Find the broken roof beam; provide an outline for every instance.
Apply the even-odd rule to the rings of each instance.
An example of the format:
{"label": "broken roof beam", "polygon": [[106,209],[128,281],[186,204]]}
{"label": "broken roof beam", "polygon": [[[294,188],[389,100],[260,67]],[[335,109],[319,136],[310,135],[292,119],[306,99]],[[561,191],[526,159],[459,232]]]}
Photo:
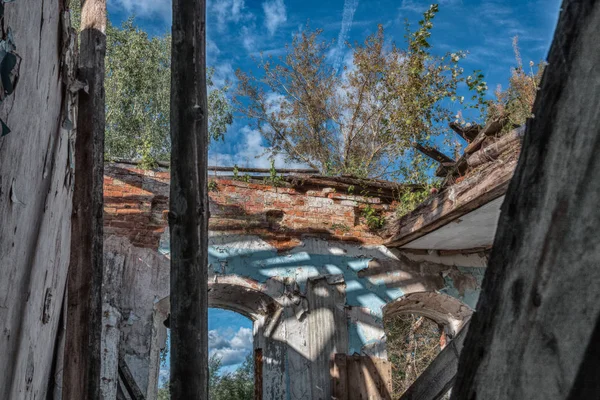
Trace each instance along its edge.
{"label": "broken roof beam", "polygon": [[454,168],[456,164],[455,162],[443,162],[445,163],[440,163],[437,169],[436,168],[435,176],[443,178],[447,176]]}
{"label": "broken roof beam", "polygon": [[416,142],[411,143],[414,148],[423,154],[440,163],[453,163],[456,161],[451,158],[447,156],[432,146],[422,145]]}
{"label": "broken roof beam", "polygon": [[518,154],[515,153],[502,164],[495,164],[483,170],[458,184],[449,187],[436,196],[429,199],[423,203],[412,212],[392,222],[386,232],[387,240],[385,244],[389,247],[401,247],[431,232],[492,201],[505,194],[518,160]]}
{"label": "broken roof beam", "polygon": [[467,161],[469,167],[473,168],[490,161],[496,160],[503,153],[513,147],[516,149],[520,147],[521,140],[524,133],[525,126],[518,128],[503,136],[495,142],[482,148],[468,156]]}
{"label": "broken roof beam", "polygon": [[469,143],[472,142],[483,128],[483,127],[477,124],[471,125],[467,127],[455,122],[450,122],[449,126],[452,130]]}
{"label": "broken roof beam", "polygon": [[499,117],[501,118],[494,119],[487,123],[485,126],[468,146],[465,150],[465,154],[471,154],[479,149],[486,138],[500,133],[503,128],[509,123],[508,118],[504,117]]}
{"label": "broken roof beam", "polygon": [[395,199],[400,192],[404,190],[416,191],[422,189],[422,185],[408,184],[400,184],[396,182],[378,180],[374,179],[362,179],[344,176],[340,177],[333,177],[317,175],[307,176],[297,176],[290,175],[281,177],[290,183],[295,189],[304,191],[316,188],[332,188],[344,193],[365,196],[373,196],[381,198]]}

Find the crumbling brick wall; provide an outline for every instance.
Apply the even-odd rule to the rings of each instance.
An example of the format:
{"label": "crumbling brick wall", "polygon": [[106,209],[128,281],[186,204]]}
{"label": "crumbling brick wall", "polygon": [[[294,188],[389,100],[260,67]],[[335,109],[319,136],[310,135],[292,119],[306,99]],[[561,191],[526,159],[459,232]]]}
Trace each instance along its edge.
{"label": "crumbling brick wall", "polygon": [[[213,232],[226,232],[230,234],[255,234],[281,248],[292,246],[302,235],[311,234],[327,239],[358,242],[366,244],[381,244],[381,238],[369,229],[362,212],[368,206],[383,215],[391,213],[392,206],[383,202],[381,198],[340,193],[328,187],[304,191],[298,187],[279,187],[268,184],[249,183],[232,179],[214,178],[209,195],[211,216],[208,229]],[[134,246],[158,249],[160,238],[168,224],[168,201],[170,176],[168,172],[146,171],[122,164],[106,165],[105,180],[105,234],[127,237]]]}

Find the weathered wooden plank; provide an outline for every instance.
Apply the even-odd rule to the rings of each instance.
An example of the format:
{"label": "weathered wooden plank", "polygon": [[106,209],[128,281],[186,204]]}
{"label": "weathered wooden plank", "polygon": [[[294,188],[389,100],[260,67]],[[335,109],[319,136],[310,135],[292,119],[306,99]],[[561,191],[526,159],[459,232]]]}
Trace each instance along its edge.
{"label": "weathered wooden plank", "polygon": [[331,390],[331,398],[337,400],[368,399],[374,399],[391,400],[392,388],[392,378],[391,380],[392,367],[389,361],[369,356],[338,354],[335,355],[332,361],[331,374],[332,381]]}
{"label": "weathered wooden plank", "polygon": [[452,161],[454,162],[446,162],[440,163],[437,169],[436,168],[435,176],[440,177],[446,177],[456,164],[456,162]]}
{"label": "weathered wooden plank", "polygon": [[503,153],[511,148],[519,149],[521,139],[524,132],[524,127],[520,127],[506,134],[495,142],[471,154],[467,159],[469,167],[474,168],[487,162],[495,160]]}
{"label": "weathered wooden plank", "polygon": [[400,247],[476,209],[501,196],[505,193],[517,162],[515,155],[499,165],[494,165],[466,179],[460,183],[447,188],[436,196],[429,199],[409,214],[389,224],[390,226],[385,233],[387,239],[386,246]]}
{"label": "weathered wooden plank", "polygon": [[105,109],[104,86],[106,42],[106,0],[82,0],[80,44],[79,80],[87,82],[88,92],[79,93],[79,106],[75,147],[75,179],[73,201],[70,262],[68,280],[66,335],[63,378],[64,398],[87,400],[100,399],[101,364],[102,301],[103,261],[103,192]]}
{"label": "weathered wooden plank", "polygon": [[468,142],[470,142],[474,140],[483,128],[483,127],[477,124],[472,125],[468,127],[464,127],[459,124],[455,122],[450,122],[449,126],[453,131]]}
{"label": "weathered wooden plank", "polygon": [[425,146],[415,142],[411,145],[418,151],[427,156],[440,163],[454,163],[455,161],[434,147],[430,146]]}
{"label": "weathered wooden plank", "polygon": [[459,356],[462,350],[469,326],[468,321],[458,334],[440,353],[426,369],[409,388],[405,392],[399,400],[438,400],[451,388],[455,380],[458,368]]}
{"label": "weathered wooden plank", "polygon": [[171,271],[170,275],[171,327],[171,361],[170,378],[171,398],[175,400],[208,398],[208,239],[208,179],[207,175],[208,145],[208,120],[206,74],[206,0],[173,0],[171,104],[170,124],[172,149],[169,223],[171,239]]}
{"label": "weathered wooden plank", "polygon": [[465,154],[471,154],[479,149],[484,141],[487,137],[495,135],[501,131],[508,122],[508,118],[499,118],[488,122],[485,126],[467,147],[465,150]]}
{"label": "weathered wooden plank", "polygon": [[571,399],[597,399],[600,391],[598,376],[600,369],[598,326],[600,322],[600,267],[600,242],[597,237],[600,226],[600,107],[600,40],[600,2],[596,0],[564,0],[548,61],[533,110],[536,119],[528,120],[519,165],[506,195],[493,248],[478,304],[465,342],[452,399],[538,400]]}

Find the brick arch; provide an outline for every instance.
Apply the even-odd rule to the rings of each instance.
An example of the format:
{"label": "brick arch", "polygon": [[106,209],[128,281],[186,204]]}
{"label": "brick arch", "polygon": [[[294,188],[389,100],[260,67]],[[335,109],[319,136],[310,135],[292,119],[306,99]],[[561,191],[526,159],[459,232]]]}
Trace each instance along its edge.
{"label": "brick arch", "polygon": [[416,292],[404,296],[384,306],[383,311],[384,317],[391,317],[402,314],[415,314],[424,316],[442,325],[448,327],[450,334],[454,337],[463,327],[472,315],[473,311],[469,306],[457,299],[446,294],[435,292]]}

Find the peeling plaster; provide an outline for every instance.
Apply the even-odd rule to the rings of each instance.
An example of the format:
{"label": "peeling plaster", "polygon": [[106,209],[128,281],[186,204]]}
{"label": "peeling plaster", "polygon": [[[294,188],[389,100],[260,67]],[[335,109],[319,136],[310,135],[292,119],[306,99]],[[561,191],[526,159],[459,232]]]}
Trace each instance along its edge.
{"label": "peeling plaster", "polygon": [[[209,240],[209,273],[217,277],[221,275],[235,275],[251,279],[264,285],[271,279],[284,280],[288,279],[297,284],[302,295],[306,297],[307,281],[326,275],[338,275],[345,283],[346,305],[348,316],[348,331],[349,337],[348,354],[359,353],[366,347],[379,348],[384,340],[382,307],[408,293],[430,290],[430,285],[415,271],[394,270],[370,276],[362,273],[368,270],[372,260],[396,261],[400,259],[384,246],[368,246],[339,242],[333,242],[313,237],[304,237],[299,245],[287,251],[282,252],[258,236],[252,235],[232,235],[212,233]],[[478,299],[484,268],[445,267],[445,272],[438,275],[441,284],[440,291],[456,298],[474,308]],[[166,233],[161,241],[161,252],[168,253],[168,236]],[[293,306],[296,318],[301,319],[305,313],[304,307]]]}

